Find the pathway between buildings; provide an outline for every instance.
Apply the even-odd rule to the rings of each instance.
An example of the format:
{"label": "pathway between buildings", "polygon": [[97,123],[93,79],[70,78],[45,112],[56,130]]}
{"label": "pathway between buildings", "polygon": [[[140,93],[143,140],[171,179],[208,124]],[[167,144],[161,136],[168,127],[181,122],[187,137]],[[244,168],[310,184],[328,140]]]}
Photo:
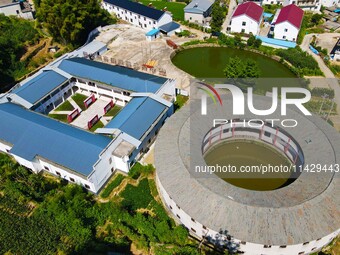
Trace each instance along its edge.
{"label": "pathway between buildings", "polygon": [[236,8],[237,4],[237,1],[235,0],[230,0],[229,2],[228,11],[227,15],[222,26],[222,31],[223,33],[227,33],[227,28],[229,25],[229,23],[230,21],[235,8]]}
{"label": "pathway between buildings", "polygon": [[[335,94],[335,101],[337,104],[337,114],[336,116],[332,116],[331,119],[333,122],[335,127],[339,130],[340,128],[340,88],[338,80],[332,72],[327,66],[321,58],[321,57],[315,54],[309,49],[309,45],[314,35],[316,36],[318,34],[309,34],[305,36],[303,41],[300,47],[309,54],[313,56],[313,57],[317,62],[321,70],[324,74],[329,88],[333,89]],[[334,33],[331,33],[330,36],[334,36]],[[325,78],[321,78],[319,79],[323,79]]]}

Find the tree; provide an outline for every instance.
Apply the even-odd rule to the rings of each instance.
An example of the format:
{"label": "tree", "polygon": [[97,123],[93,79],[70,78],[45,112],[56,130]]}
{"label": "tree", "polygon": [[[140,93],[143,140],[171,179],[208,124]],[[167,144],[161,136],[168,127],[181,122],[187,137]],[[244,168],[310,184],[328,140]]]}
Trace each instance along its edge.
{"label": "tree", "polygon": [[225,17],[223,8],[221,5],[220,0],[218,0],[214,2],[212,9],[211,17],[212,17],[210,25],[211,27],[211,32],[214,33],[212,34],[221,32],[222,25]]}
{"label": "tree", "polygon": [[259,48],[262,44],[262,40],[257,38],[254,42],[254,45],[252,45],[256,48]]}
{"label": "tree", "polygon": [[69,0],[40,0],[40,4],[37,8],[37,17],[39,21],[44,22],[45,26],[56,41],[58,41],[64,44],[70,44],[75,47],[84,43],[90,31],[99,26],[114,23],[115,21],[106,10],[102,9],[98,1],[96,0],[79,0],[75,1]]}
{"label": "tree", "polygon": [[256,38],[254,35],[250,35],[250,36],[247,41],[247,45],[251,47],[252,46],[254,45]]}
{"label": "tree", "polygon": [[235,79],[254,78],[258,78],[260,75],[260,70],[258,65],[254,60],[248,59],[246,61],[242,61],[240,58],[236,57],[232,58],[231,57],[224,71],[224,75],[225,74],[227,78]]}
{"label": "tree", "polygon": [[322,21],[323,15],[324,14],[320,14],[316,13],[317,14],[313,14],[311,18],[311,22],[315,25],[321,24],[320,23],[321,19]]}

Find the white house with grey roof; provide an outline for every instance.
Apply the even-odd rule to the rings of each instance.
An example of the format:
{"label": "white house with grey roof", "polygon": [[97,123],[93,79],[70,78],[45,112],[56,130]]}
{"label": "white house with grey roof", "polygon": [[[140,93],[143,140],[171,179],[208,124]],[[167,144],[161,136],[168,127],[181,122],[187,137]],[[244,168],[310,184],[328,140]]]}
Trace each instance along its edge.
{"label": "white house with grey roof", "polygon": [[159,10],[140,4],[136,2],[125,0],[103,0],[102,7],[110,13],[114,13],[118,18],[128,22],[133,25],[144,29],[149,31],[155,29],[159,29],[159,31],[167,35],[173,33],[173,31],[179,30],[179,26],[177,23],[173,22],[171,13],[164,11]]}
{"label": "white house with grey roof", "polygon": [[208,26],[210,21],[210,17],[214,0],[193,0],[184,8],[185,18],[185,20],[190,22],[195,23],[202,25]]}

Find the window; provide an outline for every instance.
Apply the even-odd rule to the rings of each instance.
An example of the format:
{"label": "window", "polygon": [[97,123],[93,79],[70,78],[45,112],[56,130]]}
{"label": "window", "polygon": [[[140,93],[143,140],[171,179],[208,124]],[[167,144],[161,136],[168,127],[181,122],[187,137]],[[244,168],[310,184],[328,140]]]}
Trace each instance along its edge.
{"label": "window", "polygon": [[286,248],[288,246],[284,245],[281,245],[280,248]]}
{"label": "window", "polygon": [[56,174],[59,176],[61,176],[61,173],[57,171],[56,170]]}
{"label": "window", "polygon": [[153,24],[156,24],[156,21],[153,21]]}
{"label": "window", "polygon": [[286,39],[286,36],[283,36],[283,39]]}
{"label": "window", "polygon": [[131,17],[130,21],[133,22],[133,19]]}
{"label": "window", "polygon": [[288,29],[286,28],[285,27],[284,32],[288,32]]}
{"label": "window", "polygon": [[207,227],[203,225],[203,227],[202,225],[203,229],[205,229],[206,231]]}
{"label": "window", "polygon": [[312,251],[316,250],[317,248],[318,247],[314,247],[313,249],[312,247]]}
{"label": "window", "polygon": [[144,21],[146,21],[146,17],[144,17]]}
{"label": "window", "polygon": [[90,186],[86,184],[85,183],[85,188],[90,189]]}
{"label": "window", "polygon": [[145,23],[144,25],[145,29],[147,26]]}
{"label": "window", "polygon": [[241,29],[241,33],[245,33],[245,29]]}
{"label": "window", "polygon": [[242,26],[245,26],[246,24],[246,22],[242,22]]}
{"label": "window", "polygon": [[112,158],[109,158],[109,164],[112,164]]}
{"label": "window", "polygon": [[49,171],[49,168],[46,166],[44,166],[44,169],[48,171]]}
{"label": "window", "polygon": [[247,243],[244,241],[239,242],[243,245],[245,245]]}
{"label": "window", "polygon": [[11,153],[10,152],[7,148],[6,151],[7,153]]}
{"label": "window", "polygon": [[190,17],[190,20],[192,20],[192,17]]}
{"label": "window", "polygon": [[191,227],[191,231],[195,233],[196,233],[196,230],[192,228]]}
{"label": "window", "polygon": [[169,205],[169,208],[172,210],[173,209],[171,205]]}
{"label": "window", "polygon": [[19,14],[19,10],[16,10],[16,13]]}
{"label": "window", "polygon": [[149,25],[151,25],[151,21],[149,21]]}
{"label": "window", "polygon": [[304,251],[300,252],[297,254],[301,255],[305,253]]}
{"label": "window", "polygon": [[75,179],[71,177],[70,176],[70,181],[73,182],[75,182]]}
{"label": "window", "polygon": [[114,167],[111,168],[111,173],[115,172],[114,171]]}
{"label": "window", "polygon": [[192,217],[191,220],[192,222],[196,222]]}
{"label": "window", "polygon": [[319,238],[315,241],[317,241],[321,240],[321,238]]}
{"label": "window", "polygon": [[177,208],[180,209],[180,208],[176,203]]}
{"label": "window", "polygon": [[177,213],[176,215],[180,220],[180,217]]}
{"label": "window", "polygon": [[305,243],[302,244],[305,245],[309,244],[309,242],[305,242]]}
{"label": "window", "polygon": [[127,10],[125,10],[125,13],[127,13]]}
{"label": "window", "polygon": [[264,245],[264,248],[271,248],[271,245]]}

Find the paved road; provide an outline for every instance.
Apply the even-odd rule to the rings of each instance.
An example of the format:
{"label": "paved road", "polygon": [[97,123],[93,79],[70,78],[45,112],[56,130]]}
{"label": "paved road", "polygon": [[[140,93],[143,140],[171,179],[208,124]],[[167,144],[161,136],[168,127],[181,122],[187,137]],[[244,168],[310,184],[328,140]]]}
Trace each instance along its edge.
{"label": "paved road", "polygon": [[223,33],[227,33],[227,28],[229,25],[230,20],[234,10],[236,8],[237,4],[236,0],[230,0],[228,8],[228,13],[226,17],[222,26],[222,31]]}
{"label": "paved road", "polygon": [[[331,120],[332,120],[335,125],[335,126],[339,131],[340,125],[340,88],[338,80],[324,62],[321,58],[321,57],[315,54],[309,49],[309,45],[312,38],[314,35],[318,36],[316,35],[318,34],[309,34],[305,36],[303,41],[300,47],[305,51],[311,55],[313,56],[313,57],[317,62],[321,70],[324,74],[326,79],[326,81],[329,87],[334,90],[335,94],[335,101],[337,104],[337,111],[338,115],[336,116],[332,116]],[[334,33],[331,33],[330,36],[334,36]]]}

